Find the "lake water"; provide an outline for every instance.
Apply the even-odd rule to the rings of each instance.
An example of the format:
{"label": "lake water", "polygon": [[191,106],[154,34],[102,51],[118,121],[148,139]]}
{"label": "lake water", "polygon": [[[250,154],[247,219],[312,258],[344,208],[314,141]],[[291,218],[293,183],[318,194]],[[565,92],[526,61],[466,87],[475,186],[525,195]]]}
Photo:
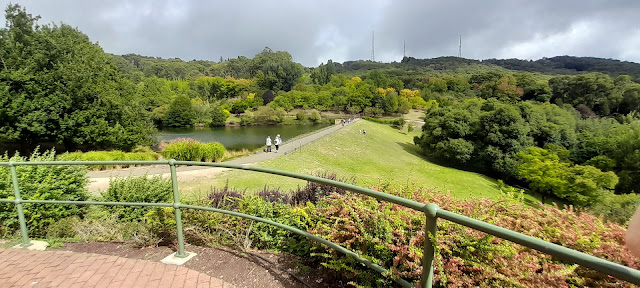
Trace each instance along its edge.
{"label": "lake water", "polygon": [[286,125],[264,126],[248,126],[226,127],[176,128],[166,128],[162,129],[155,135],[159,141],[169,141],[178,138],[192,138],[202,142],[219,142],[224,145],[227,149],[233,150],[250,149],[255,149],[265,145],[267,136],[271,136],[273,141],[278,133],[284,142],[299,135],[309,133],[328,126],[327,124],[318,124],[316,125]]}

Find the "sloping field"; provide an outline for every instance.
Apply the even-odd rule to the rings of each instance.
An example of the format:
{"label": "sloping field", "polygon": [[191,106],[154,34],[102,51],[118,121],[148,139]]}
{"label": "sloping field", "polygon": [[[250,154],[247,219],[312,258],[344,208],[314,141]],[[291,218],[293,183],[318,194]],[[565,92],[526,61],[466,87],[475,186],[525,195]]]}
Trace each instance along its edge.
{"label": "sloping field", "polygon": [[[288,155],[255,164],[256,166],[309,174],[335,173],[342,178],[354,177],[358,185],[367,187],[378,184],[411,185],[434,188],[443,191],[449,191],[457,197],[478,197],[497,198],[501,192],[496,188],[495,180],[479,174],[441,166],[425,160],[418,152],[418,147],[413,144],[413,137],[419,135],[419,131],[407,133],[385,125],[359,120]],[[243,171],[226,171],[209,179],[181,184],[182,189],[203,195],[213,187],[223,187],[228,180],[230,187],[247,188],[251,191],[262,188],[266,185],[270,187],[279,187],[283,189],[293,189],[300,185],[305,185],[304,181],[260,173]],[[359,129],[366,130],[367,134],[360,134]]]}

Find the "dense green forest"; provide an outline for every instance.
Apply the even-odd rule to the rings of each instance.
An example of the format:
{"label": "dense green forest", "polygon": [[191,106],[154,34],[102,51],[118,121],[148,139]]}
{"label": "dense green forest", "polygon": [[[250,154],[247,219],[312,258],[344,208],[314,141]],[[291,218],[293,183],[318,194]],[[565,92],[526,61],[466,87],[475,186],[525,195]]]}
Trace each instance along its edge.
{"label": "dense green forest", "polygon": [[[129,54],[120,56],[106,53],[79,30],[64,24],[38,24],[39,17],[29,14],[19,5],[9,5],[6,10],[6,25],[0,32],[0,143],[18,143],[31,148],[47,143],[57,145],[63,150],[118,149],[130,150],[137,145],[151,145],[155,128],[203,125],[220,126],[229,125],[228,117],[235,113],[240,125],[281,123],[292,110],[299,109],[299,119],[322,120],[319,112],[330,111],[339,113],[397,117],[413,108],[425,111],[423,134],[414,140],[430,160],[504,179],[510,183],[524,185],[541,194],[558,197],[580,206],[592,206],[606,199],[622,199],[610,195],[636,193],[640,170],[640,85],[638,79],[640,64],[604,59],[561,56],[533,61],[493,59],[482,61],[452,57],[425,59],[404,58],[400,63],[380,63],[368,61],[328,62],[311,69],[295,62],[287,51],[273,51],[267,47],[253,58],[241,57],[216,61],[165,59]],[[636,201],[627,197],[620,202]]]}

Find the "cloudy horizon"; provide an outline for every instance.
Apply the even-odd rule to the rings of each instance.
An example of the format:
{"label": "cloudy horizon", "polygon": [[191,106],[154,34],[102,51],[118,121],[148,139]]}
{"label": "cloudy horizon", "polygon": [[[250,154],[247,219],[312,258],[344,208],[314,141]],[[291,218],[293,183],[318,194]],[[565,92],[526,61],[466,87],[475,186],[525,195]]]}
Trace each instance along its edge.
{"label": "cloudy horizon", "polygon": [[[184,1],[174,0],[116,0],[110,1],[66,0],[11,0],[26,7],[28,13],[42,16],[39,24],[64,23],[76,27],[100,45],[106,52],[120,55],[132,53],[163,58],[200,59],[216,61],[239,56],[252,57],[267,46],[274,50],[290,52],[296,61],[306,66],[316,66],[330,59],[339,62],[371,58],[371,33],[375,30],[375,60],[384,62],[401,61],[404,41],[407,56],[418,58],[430,58],[444,56],[458,56],[458,37],[462,36],[462,57],[471,59],[508,58],[533,59],[563,55],[609,58],[640,63],[640,22],[635,14],[640,10],[640,1],[511,1],[503,0],[470,2],[464,1],[438,1],[382,0],[341,2],[337,0],[319,1],[235,1],[231,3],[199,0]],[[10,1],[0,0],[3,10]],[[0,19],[4,23],[4,12]]]}

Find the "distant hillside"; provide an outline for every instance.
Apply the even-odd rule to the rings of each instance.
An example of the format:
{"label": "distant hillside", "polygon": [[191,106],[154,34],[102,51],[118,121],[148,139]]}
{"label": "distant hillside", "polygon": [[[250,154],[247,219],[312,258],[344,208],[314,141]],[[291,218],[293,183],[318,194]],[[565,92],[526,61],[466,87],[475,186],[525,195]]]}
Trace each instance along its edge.
{"label": "distant hillside", "polygon": [[546,74],[563,74],[567,75],[589,72],[601,72],[612,76],[625,75],[629,75],[634,79],[640,79],[640,64],[636,63],[611,59],[588,57],[560,56],[549,58],[544,58],[534,61],[530,60],[510,59],[497,59],[477,60],[448,56],[450,57],[442,57],[422,59],[418,59],[411,57],[405,57],[401,62],[383,63],[362,60],[356,61],[347,61],[341,64],[337,63],[336,68],[338,73],[378,69],[388,69],[392,68],[405,70],[422,71],[434,71],[453,70],[468,67],[478,67],[495,68],[500,67],[511,70],[519,71],[538,72]]}
{"label": "distant hillside", "polygon": [[608,74],[613,76],[624,75],[629,75],[636,79],[640,78],[640,64],[631,62],[609,59],[589,57],[559,56],[550,58],[543,58],[535,61],[514,59],[491,59],[483,60],[482,63],[488,63],[497,65],[507,69],[534,72],[538,72],[550,74],[574,74],[582,72],[599,72]]}

